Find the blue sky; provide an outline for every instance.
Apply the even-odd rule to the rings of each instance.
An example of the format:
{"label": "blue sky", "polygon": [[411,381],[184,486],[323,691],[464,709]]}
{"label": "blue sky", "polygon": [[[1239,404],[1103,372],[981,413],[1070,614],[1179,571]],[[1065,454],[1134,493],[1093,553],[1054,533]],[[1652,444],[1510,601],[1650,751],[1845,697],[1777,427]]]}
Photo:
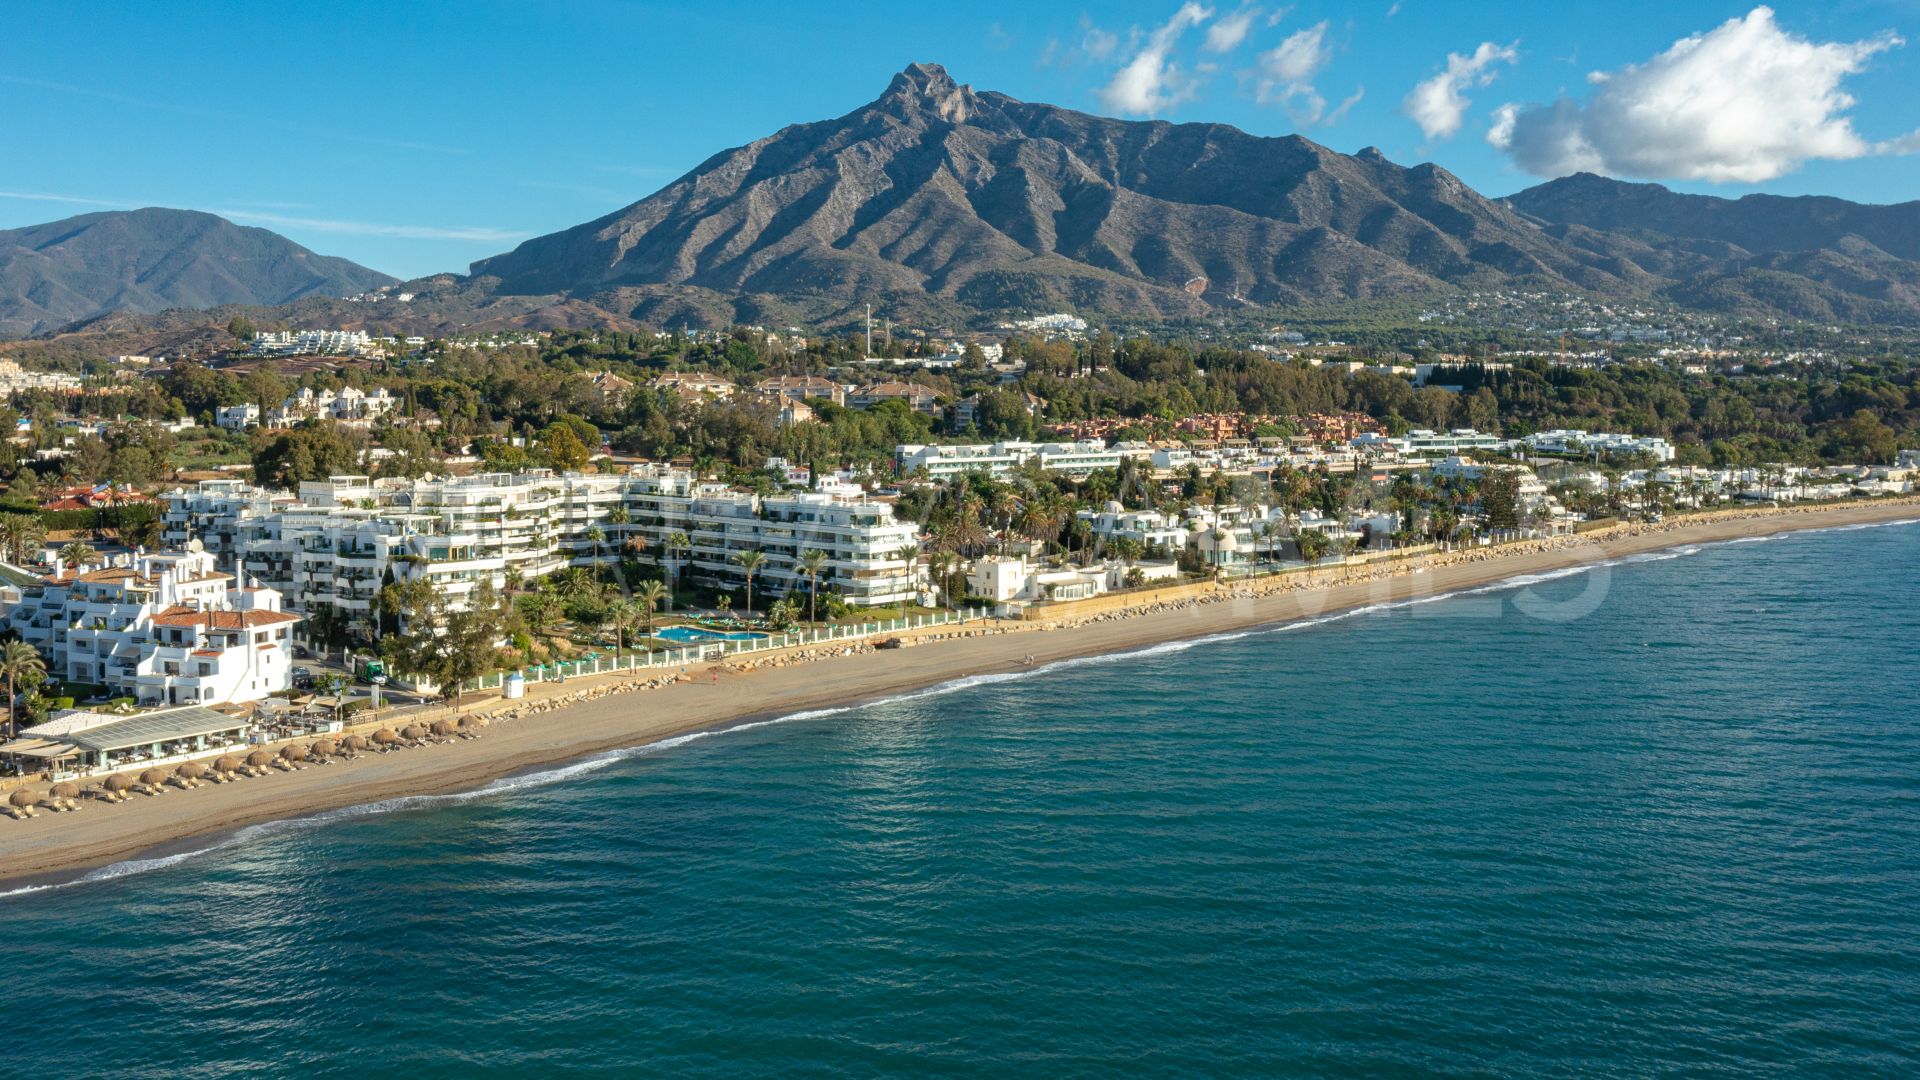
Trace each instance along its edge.
{"label": "blue sky", "polygon": [[892,74],[912,61],[936,61],[974,87],[1106,114],[1227,122],[1263,136],[1298,132],[1344,152],[1375,144],[1400,163],[1434,159],[1486,193],[1506,194],[1555,173],[1583,167],[1724,195],[1825,193],[1876,203],[1920,198],[1920,0],[1751,3],[1575,2],[1147,3],[982,5],[708,3],[120,4],[11,0],[0,58],[0,228],[102,209],[156,204],[210,210],[404,277],[451,269],[636,201],[714,153],[796,122],[838,116],[878,96]]}

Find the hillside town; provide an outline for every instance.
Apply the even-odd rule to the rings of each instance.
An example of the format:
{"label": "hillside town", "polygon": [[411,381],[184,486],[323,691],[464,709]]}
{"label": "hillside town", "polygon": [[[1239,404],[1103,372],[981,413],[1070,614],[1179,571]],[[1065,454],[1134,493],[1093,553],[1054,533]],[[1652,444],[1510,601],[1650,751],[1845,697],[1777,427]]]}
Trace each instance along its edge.
{"label": "hillside town", "polygon": [[11,435],[0,535],[0,593],[15,740],[0,744],[0,768],[82,772],[301,724],[336,725],[343,710],[391,699],[432,700],[507,674],[535,678],[612,655],[647,657],[964,610],[1015,619],[1101,597],[1194,582],[1227,582],[1567,536],[1601,525],[1735,506],[1836,502],[1913,494],[1920,451],[1877,417],[1913,415],[1911,378],[1857,370],[1832,384],[1872,410],[1809,396],[1791,420],[1774,404],[1781,376],[1748,374],[1725,352],[1711,371],[1653,355],[1596,367],[1572,353],[1493,360],[1439,352],[1381,352],[1267,327],[1241,348],[1120,341],[1072,316],[1036,316],[987,335],[866,326],[837,339],[790,328],[607,334],[501,334],[442,340],[343,330],[254,330],[218,357],[114,357],[75,375],[0,363]]}

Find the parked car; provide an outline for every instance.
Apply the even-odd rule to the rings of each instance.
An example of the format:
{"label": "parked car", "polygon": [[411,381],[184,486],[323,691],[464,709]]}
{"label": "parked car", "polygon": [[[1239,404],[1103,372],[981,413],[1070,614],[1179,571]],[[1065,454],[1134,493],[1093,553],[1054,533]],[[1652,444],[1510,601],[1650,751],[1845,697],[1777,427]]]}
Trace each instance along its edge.
{"label": "parked car", "polygon": [[315,683],[315,677],[313,672],[310,668],[303,666],[295,666],[290,672],[292,684],[296,689],[311,689]]}

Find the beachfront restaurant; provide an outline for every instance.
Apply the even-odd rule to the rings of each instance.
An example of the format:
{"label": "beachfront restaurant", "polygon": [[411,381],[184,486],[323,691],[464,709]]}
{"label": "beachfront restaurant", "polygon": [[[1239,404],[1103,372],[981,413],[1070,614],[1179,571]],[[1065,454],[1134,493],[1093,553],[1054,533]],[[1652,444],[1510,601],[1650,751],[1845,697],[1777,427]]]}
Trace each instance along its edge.
{"label": "beachfront restaurant", "polygon": [[230,714],[202,706],[186,706],[129,715],[75,711],[53,718],[44,724],[21,731],[19,739],[0,745],[0,754],[9,757],[21,772],[45,771],[58,778],[113,771],[127,768],[167,765],[246,744],[254,723],[247,714]]}

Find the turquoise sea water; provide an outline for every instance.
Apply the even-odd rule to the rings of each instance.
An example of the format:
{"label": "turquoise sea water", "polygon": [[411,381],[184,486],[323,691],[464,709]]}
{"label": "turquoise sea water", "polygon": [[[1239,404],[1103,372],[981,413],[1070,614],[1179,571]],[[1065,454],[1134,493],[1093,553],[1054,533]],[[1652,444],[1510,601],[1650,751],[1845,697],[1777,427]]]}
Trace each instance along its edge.
{"label": "turquoise sea water", "polygon": [[1920,1056],[1920,527],[1891,527],[1705,548],[1520,588],[1053,669],[872,706],[697,738],[472,798],[435,800],[266,830],[169,866],[0,899],[10,1017],[0,1031],[1,1060],[82,1075],[659,1073],[668,1075],[1913,1076]]}

